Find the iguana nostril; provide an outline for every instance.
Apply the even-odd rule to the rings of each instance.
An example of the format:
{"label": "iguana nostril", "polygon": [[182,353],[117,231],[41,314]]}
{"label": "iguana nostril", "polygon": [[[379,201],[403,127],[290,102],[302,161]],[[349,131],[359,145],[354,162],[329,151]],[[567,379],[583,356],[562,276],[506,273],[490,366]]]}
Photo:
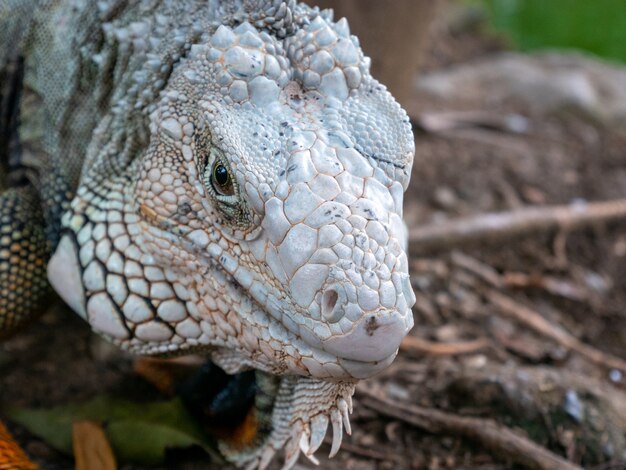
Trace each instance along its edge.
{"label": "iguana nostril", "polygon": [[323,294],[321,308],[323,318],[332,323],[339,321],[343,315],[342,306],[345,295],[343,289],[339,286],[334,286],[327,289]]}

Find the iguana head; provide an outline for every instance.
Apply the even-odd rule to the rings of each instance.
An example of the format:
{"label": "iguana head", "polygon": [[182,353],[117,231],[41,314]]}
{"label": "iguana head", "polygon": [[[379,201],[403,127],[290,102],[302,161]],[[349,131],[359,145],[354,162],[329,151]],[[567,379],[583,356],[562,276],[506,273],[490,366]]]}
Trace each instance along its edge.
{"label": "iguana head", "polygon": [[152,354],[196,350],[207,350],[226,370],[249,366],[279,374],[298,374],[333,380],[350,380],[371,376],[393,361],[401,341],[412,326],[411,306],[414,302],[405,252],[406,233],[402,220],[403,193],[409,181],[415,148],[409,119],[387,90],[370,75],[369,64],[345,20],[335,23],[315,10],[301,7],[287,13],[237,19],[198,40],[174,66],[154,104],[143,108],[149,116],[149,130],[138,149],[128,150],[121,110],[104,119],[92,143],[93,156],[64,224],[68,231],[50,265],[50,279],[64,298],[89,321],[93,329],[133,352]]}

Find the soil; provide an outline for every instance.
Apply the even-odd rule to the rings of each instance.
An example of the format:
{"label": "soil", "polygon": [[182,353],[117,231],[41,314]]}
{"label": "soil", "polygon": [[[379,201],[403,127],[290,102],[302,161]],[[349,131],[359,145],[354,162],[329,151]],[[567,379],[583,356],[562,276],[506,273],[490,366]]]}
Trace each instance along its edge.
{"label": "soil", "polygon": [[[571,410],[572,395],[590,410],[587,399],[606,387],[623,402],[606,406],[624,406],[626,385],[621,371],[602,366],[503,314],[490,299],[489,276],[496,276],[499,291],[519,304],[532,308],[554,325],[558,325],[597,350],[626,359],[626,223],[596,226],[577,232],[541,233],[500,243],[457,247],[411,260],[412,280],[418,299],[414,312],[416,325],[411,334],[427,341],[453,344],[483,338],[489,346],[467,354],[431,354],[405,350],[387,371],[366,383],[367,389],[395,401],[440,409],[463,415],[495,419],[577,464],[592,468],[626,468],[621,417],[606,417],[598,404],[593,427]],[[498,115],[514,113],[527,117],[530,131],[521,135],[478,127],[441,133],[416,132],[416,162],[406,199],[405,218],[410,227],[439,220],[535,205],[567,204],[575,200],[598,201],[621,198],[626,195],[626,138],[619,130],[608,128],[573,113],[538,115],[521,103],[509,103],[496,107],[486,104],[481,110]],[[45,407],[83,401],[101,393],[143,401],[160,398],[159,392],[133,371],[132,359],[108,346],[92,335],[85,323],[58,303],[34,325],[0,346],[0,402],[5,406]],[[415,468],[514,469],[514,457],[477,444],[477,440],[452,433],[429,433],[360,403],[364,394],[357,392],[352,423],[354,433],[333,461],[322,459],[321,468],[374,469]],[[475,27],[435,28],[424,70],[439,70],[502,50],[503,43]],[[9,428],[42,470],[73,468],[73,462],[15,424]],[[417,94],[408,107],[412,115],[438,111],[477,110],[476,103],[449,103]],[[213,468],[194,451],[171,456],[164,469]],[[551,392],[563,389],[566,398],[550,402],[540,393],[549,375]],[[522,372],[529,378],[523,385],[513,385]],[[468,259],[480,268],[467,269]],[[319,454],[330,449],[326,443]]]}

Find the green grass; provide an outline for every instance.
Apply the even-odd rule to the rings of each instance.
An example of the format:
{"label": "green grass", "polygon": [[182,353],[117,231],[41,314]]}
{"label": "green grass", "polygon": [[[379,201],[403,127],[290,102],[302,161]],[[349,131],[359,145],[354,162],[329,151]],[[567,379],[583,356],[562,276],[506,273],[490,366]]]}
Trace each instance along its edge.
{"label": "green grass", "polygon": [[511,39],[514,45],[526,51],[548,48],[571,48],[587,51],[603,57],[626,62],[626,0],[473,0],[486,6],[491,14],[493,27],[498,31],[506,33]]}

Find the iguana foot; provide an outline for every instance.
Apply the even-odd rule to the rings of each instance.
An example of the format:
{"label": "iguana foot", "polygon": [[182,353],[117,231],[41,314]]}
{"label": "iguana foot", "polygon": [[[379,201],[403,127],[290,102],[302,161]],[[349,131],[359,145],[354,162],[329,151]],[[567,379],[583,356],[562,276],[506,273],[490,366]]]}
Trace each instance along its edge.
{"label": "iguana foot", "polygon": [[[258,415],[259,436],[264,439],[249,449],[237,449],[225,442],[220,442],[220,450],[230,461],[247,469],[265,469],[280,450],[285,449],[284,470],[292,468],[301,452],[314,463],[318,463],[314,455],[321,445],[330,423],[333,435],[330,457],[334,456],[339,450],[342,440],[344,427],[347,434],[351,434],[349,415],[352,410],[352,397],[355,385],[348,382],[331,383],[305,377],[290,376],[277,378],[257,371],[257,384],[259,388],[257,393],[256,408]],[[264,427],[269,428],[267,433],[262,431]]]}

